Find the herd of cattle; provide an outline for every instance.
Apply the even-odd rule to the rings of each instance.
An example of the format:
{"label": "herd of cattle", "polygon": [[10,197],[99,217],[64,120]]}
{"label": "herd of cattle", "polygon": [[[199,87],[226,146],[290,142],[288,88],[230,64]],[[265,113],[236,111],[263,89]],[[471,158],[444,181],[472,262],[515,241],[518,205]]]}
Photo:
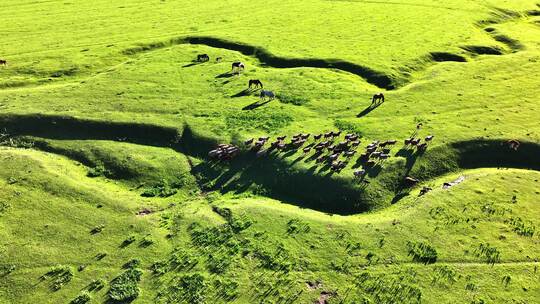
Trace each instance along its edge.
{"label": "herd of cattle", "polygon": [[[294,135],[288,142],[286,135],[277,137],[272,141],[267,137],[252,138],[243,142],[243,150],[252,151],[258,157],[263,157],[273,153],[277,154],[290,151],[297,152],[301,150],[302,156],[312,155],[309,159],[314,160],[317,165],[326,165],[331,171],[339,174],[351,161],[355,155],[359,154],[356,164],[361,165],[361,169],[353,171],[354,178],[359,181],[366,182],[365,177],[370,169],[380,164],[391,157],[391,150],[398,142],[397,140],[375,141],[370,143],[359,153],[360,139],[358,135],[352,133],[346,134],[341,138],[342,131],[330,132],[318,134],[301,133]],[[208,153],[209,157],[218,161],[230,161],[240,154],[242,148],[229,144],[221,144],[216,148]],[[420,152],[424,151],[433,138],[433,134],[422,139],[415,137],[404,139],[404,149],[414,149]],[[412,178],[408,177],[404,182],[412,186],[417,182]]]}

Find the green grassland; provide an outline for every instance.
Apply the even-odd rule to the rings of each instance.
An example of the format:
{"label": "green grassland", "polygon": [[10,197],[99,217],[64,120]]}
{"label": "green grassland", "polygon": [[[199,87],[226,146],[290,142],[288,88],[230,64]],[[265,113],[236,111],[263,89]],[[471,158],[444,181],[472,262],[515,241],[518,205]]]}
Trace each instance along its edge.
{"label": "green grassland", "polygon": [[[540,296],[540,172],[540,4],[530,0],[372,1],[206,1],[200,3],[177,0],[75,1],[4,1],[2,7],[0,58],[9,61],[0,70],[0,303],[503,303],[538,303]],[[257,157],[242,144],[247,138],[325,132],[334,130],[360,135],[362,151],[371,140],[398,140],[390,159],[367,171],[367,184],[357,182],[352,172],[362,167],[355,156],[343,171],[335,174],[299,149]],[[209,160],[207,153],[219,143],[234,143],[243,149],[239,157],[225,164]],[[404,139],[416,134],[436,136],[423,154],[401,145]],[[248,79],[260,79],[278,98],[268,103],[259,101],[258,92],[247,90]],[[421,184],[408,190],[401,187],[404,176],[419,178]],[[247,70],[237,75],[230,72],[232,61],[244,61]],[[371,95],[384,91],[386,102],[372,108]],[[507,147],[509,138],[522,142],[517,152]],[[196,63],[197,54],[209,54],[210,62]],[[424,185],[434,189],[421,197],[418,192]],[[457,184],[445,190],[441,185],[457,180]]]}

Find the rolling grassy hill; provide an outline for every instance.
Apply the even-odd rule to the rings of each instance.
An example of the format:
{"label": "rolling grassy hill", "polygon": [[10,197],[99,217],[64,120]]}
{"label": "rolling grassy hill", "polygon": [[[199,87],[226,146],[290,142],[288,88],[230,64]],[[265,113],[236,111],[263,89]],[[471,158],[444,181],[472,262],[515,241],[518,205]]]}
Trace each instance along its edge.
{"label": "rolling grassy hill", "polygon": [[[9,63],[0,69],[0,303],[507,303],[536,303],[540,297],[540,240],[537,228],[540,224],[540,101],[540,4],[530,0],[450,1],[267,1],[263,3],[236,0],[196,2],[166,0],[92,1],[5,1],[3,7],[1,57]],[[333,130],[360,135],[360,147],[341,172],[330,171],[330,163],[319,164],[315,153],[294,149],[258,156],[242,143],[249,138],[287,136],[302,133],[316,134]],[[368,168],[358,157],[371,141],[397,140],[389,159]],[[207,153],[221,142],[239,145],[241,154],[229,162],[213,162]],[[258,79],[278,96],[270,102],[259,101],[259,91],[246,89],[249,79]],[[405,138],[435,136],[424,152],[403,144]],[[231,73],[231,62],[243,61],[247,68],[240,74]],[[385,93],[386,102],[373,105],[370,98],[377,92]],[[420,180],[412,189],[402,186],[406,175]],[[365,182],[359,182],[352,172],[366,168]],[[197,54],[209,54],[210,62],[196,62]],[[517,151],[507,146],[510,139],[521,142]],[[432,189],[426,195],[418,195],[423,186]]]}

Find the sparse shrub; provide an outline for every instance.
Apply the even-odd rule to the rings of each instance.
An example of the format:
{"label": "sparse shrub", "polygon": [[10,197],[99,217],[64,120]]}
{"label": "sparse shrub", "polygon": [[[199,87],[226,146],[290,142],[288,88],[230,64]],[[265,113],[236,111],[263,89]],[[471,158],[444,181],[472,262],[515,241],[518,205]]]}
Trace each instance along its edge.
{"label": "sparse shrub", "polygon": [[148,235],[142,238],[139,244],[140,247],[148,247],[154,244],[154,241],[151,236]]}
{"label": "sparse shrub", "polygon": [[6,202],[2,201],[0,201],[0,216],[7,211],[7,210],[10,206],[11,205]]}
{"label": "sparse shrub", "polygon": [[213,284],[217,294],[222,298],[228,301],[231,301],[235,299],[238,295],[238,290],[239,284],[236,282],[229,279],[219,279],[215,280]]}
{"label": "sparse shrub", "polygon": [[138,268],[141,264],[140,260],[138,259],[131,259],[123,265],[123,268],[126,269],[131,269]]}
{"label": "sparse shrub", "polygon": [[90,177],[111,176],[109,175],[113,174],[108,169],[107,170],[103,164],[99,164],[94,167],[88,169],[87,176]]}
{"label": "sparse shrub", "polygon": [[225,272],[231,264],[232,262],[232,258],[231,256],[218,253],[214,254],[210,254],[206,262],[207,267],[210,272],[220,274]]}
{"label": "sparse shrub", "polygon": [[364,272],[354,277],[354,283],[356,287],[373,298],[374,303],[422,303],[422,291],[414,285],[416,275],[415,271],[410,268],[399,272],[396,276],[384,274],[382,275],[374,275],[368,272]]}
{"label": "sparse shrub", "polygon": [[292,266],[289,252],[284,248],[283,244],[279,244],[273,252],[269,251],[268,246],[257,248],[254,253],[255,257],[260,260],[260,266],[267,269],[278,271],[283,271],[287,272],[291,270]]}
{"label": "sparse shrub", "polygon": [[232,229],[229,224],[226,224],[213,227],[203,227],[197,223],[192,223],[188,228],[189,233],[190,232],[192,241],[195,245],[203,247],[218,247],[224,244],[230,240],[234,237],[234,233]]}
{"label": "sparse shrub", "polygon": [[9,265],[0,265],[0,276],[2,276],[10,274],[16,270],[16,266],[11,264],[7,264]]}
{"label": "sparse shrub", "polygon": [[505,275],[504,277],[503,275],[502,281],[506,288],[507,286],[508,288],[508,284],[509,285],[511,281],[511,277],[509,275]]}
{"label": "sparse shrub", "polygon": [[153,274],[158,275],[162,275],[168,272],[169,267],[169,263],[166,261],[156,261],[150,266],[150,270],[151,270]]}
{"label": "sparse shrub", "polygon": [[511,217],[507,222],[518,235],[528,237],[533,237],[535,232],[536,227],[535,227],[533,223],[529,221],[528,222],[524,222],[520,217]]}
{"label": "sparse shrub", "polygon": [[108,292],[108,296],[115,301],[131,301],[139,296],[140,290],[138,286],[142,273],[142,271],[138,269],[129,269],[111,281],[110,288]]}
{"label": "sparse shrub", "polygon": [[299,106],[303,105],[309,102],[309,99],[308,99],[304,97],[291,95],[281,93],[276,95],[277,99],[282,103],[286,104],[290,104],[294,105]]}
{"label": "sparse shrub", "polygon": [[367,261],[368,259],[368,264],[371,264],[373,260],[376,255],[372,252],[371,251],[367,253],[365,257],[366,259]]}
{"label": "sparse shrub", "polygon": [[414,242],[408,241],[407,244],[408,251],[408,255],[413,257],[413,261],[420,262],[427,264],[431,264],[436,262],[437,258],[437,252],[434,247],[432,247],[429,243],[425,242]]}
{"label": "sparse shrub", "polygon": [[312,229],[311,228],[308,223],[299,219],[295,218],[288,221],[287,226],[287,233],[290,234],[306,233],[310,231]]}
{"label": "sparse shrub", "polygon": [[483,242],[475,252],[478,257],[480,257],[484,258],[487,263],[492,265],[500,262],[500,253],[497,249],[496,247],[492,247],[487,242],[485,245]]}
{"label": "sparse shrub", "polygon": [[215,206],[212,207],[212,208],[214,212],[215,212],[222,216],[228,223],[233,231],[233,232],[238,233],[250,227],[253,223],[251,220],[244,216],[238,217],[239,216],[234,216],[232,212],[229,208],[222,208]]}
{"label": "sparse shrub", "polygon": [[360,254],[360,250],[362,249],[360,242],[348,242],[346,248],[345,248],[348,255],[351,256],[357,256]]}
{"label": "sparse shrub", "polygon": [[340,130],[344,132],[353,133],[359,135],[361,138],[363,133],[361,126],[357,123],[345,120],[339,119],[338,119],[334,121],[334,126]]}
{"label": "sparse shrub", "polygon": [[385,239],[384,236],[380,238],[378,242],[378,247],[381,248],[383,247],[385,243]]}
{"label": "sparse shrub", "polygon": [[90,291],[98,291],[104,288],[106,283],[103,279],[94,279],[96,280],[92,280],[90,284],[87,286],[87,290]]}
{"label": "sparse shrub", "polygon": [[51,289],[54,291],[60,290],[60,289],[71,281],[74,275],[73,271],[70,266],[57,265],[47,272],[43,277],[44,279],[48,278],[52,278]]}
{"label": "sparse shrub", "polygon": [[434,268],[435,275],[432,280],[432,283],[436,283],[442,281],[444,281],[448,283],[452,284],[456,283],[459,276],[456,271],[448,266],[438,266]]}
{"label": "sparse shrub", "polygon": [[172,284],[167,288],[159,293],[158,297],[165,303],[171,304],[176,303],[181,303],[200,304],[205,303],[207,293],[208,285],[204,276],[198,273],[193,274],[187,274],[178,276],[174,278]]}
{"label": "sparse shrub", "polygon": [[177,189],[170,185],[168,181],[164,180],[163,180],[158,184],[153,186],[145,189],[141,195],[141,196],[146,197],[169,197],[177,193]]}
{"label": "sparse shrub", "polygon": [[83,304],[88,303],[91,299],[91,297],[89,293],[85,291],[83,291],[75,298],[69,303],[72,304]]}
{"label": "sparse shrub", "polygon": [[472,283],[474,282],[469,282],[465,285],[465,289],[469,291],[473,291],[477,290],[477,288],[476,284]]}
{"label": "sparse shrub", "polygon": [[136,241],[136,239],[135,235],[131,235],[129,236],[122,242],[121,247],[126,247],[128,246]]}
{"label": "sparse shrub", "polygon": [[476,298],[472,300],[471,303],[472,304],[484,304],[487,302],[484,299],[480,298]]}
{"label": "sparse shrub", "polygon": [[99,225],[91,229],[90,232],[92,234],[97,234],[102,232],[105,227],[106,226],[102,224],[100,225]]}
{"label": "sparse shrub", "polygon": [[345,274],[350,274],[350,262],[346,261],[331,261],[330,266],[331,269],[337,272]]}
{"label": "sparse shrub", "polygon": [[176,248],[172,253],[170,257],[169,262],[170,266],[174,269],[182,270],[186,269],[190,269],[197,265],[199,261],[198,260],[196,256],[184,249],[180,248]]}

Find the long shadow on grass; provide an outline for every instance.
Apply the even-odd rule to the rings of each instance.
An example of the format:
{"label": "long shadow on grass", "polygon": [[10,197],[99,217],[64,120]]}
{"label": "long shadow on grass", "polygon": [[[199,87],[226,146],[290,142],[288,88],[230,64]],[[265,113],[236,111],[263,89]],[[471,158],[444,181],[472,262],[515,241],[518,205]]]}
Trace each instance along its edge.
{"label": "long shadow on grass", "polygon": [[258,101],[248,105],[242,108],[242,110],[253,110],[263,106],[269,103],[272,100],[268,100],[266,101]]}
{"label": "long shadow on grass", "polygon": [[358,114],[357,115],[358,118],[368,115],[371,112],[377,108],[384,103],[382,102],[376,102],[371,104],[361,112]]}
{"label": "long shadow on grass", "polygon": [[[540,163],[537,158],[540,153],[540,145],[536,143],[523,142],[517,151],[511,150],[504,140],[482,140],[478,139],[431,148],[422,156],[404,154],[405,162],[400,157],[394,162],[385,163],[384,167],[370,185],[364,188],[354,182],[352,178],[343,174],[327,176],[312,173],[316,168],[306,168],[300,165],[294,166],[282,155],[271,154],[266,157],[257,158],[249,151],[243,152],[237,159],[225,164],[218,164],[207,161],[193,167],[193,173],[198,176],[199,182],[206,190],[216,190],[223,193],[234,192],[239,193],[251,188],[256,193],[303,207],[336,214],[350,214],[363,212],[387,205],[399,190],[400,184],[406,174],[425,181],[462,168],[505,167],[540,170]],[[198,135],[186,126],[183,130],[147,124],[85,120],[60,116],[28,115],[0,115],[0,129],[14,136],[32,136],[53,139],[76,140],[106,140],[160,147],[167,147],[192,157],[206,160],[208,151],[217,146],[218,140]],[[35,148],[50,151],[45,144]]]}

